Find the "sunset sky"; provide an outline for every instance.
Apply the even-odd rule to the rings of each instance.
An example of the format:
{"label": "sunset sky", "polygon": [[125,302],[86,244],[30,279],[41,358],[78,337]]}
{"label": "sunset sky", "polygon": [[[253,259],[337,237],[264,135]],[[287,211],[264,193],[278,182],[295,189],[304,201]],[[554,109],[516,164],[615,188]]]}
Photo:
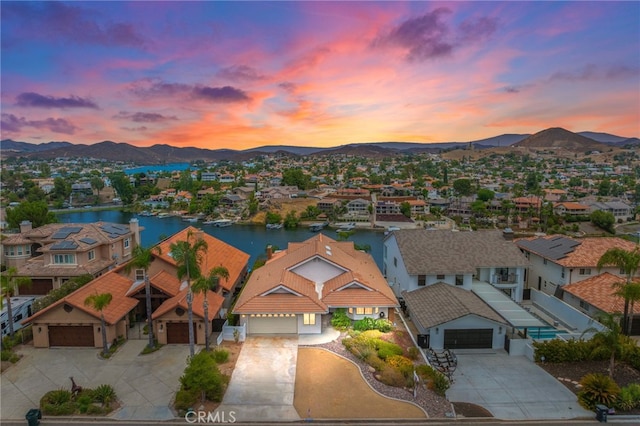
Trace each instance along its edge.
{"label": "sunset sky", "polygon": [[265,145],[335,146],[348,143],[391,141],[437,142],[477,140],[506,133],[534,133],[556,125],[572,131],[599,131],[627,137],[640,137],[640,2],[212,2],[1,2],[1,138],[27,142],[65,141],[88,144],[109,140],[143,146],[164,143],[179,146],[242,149]]}

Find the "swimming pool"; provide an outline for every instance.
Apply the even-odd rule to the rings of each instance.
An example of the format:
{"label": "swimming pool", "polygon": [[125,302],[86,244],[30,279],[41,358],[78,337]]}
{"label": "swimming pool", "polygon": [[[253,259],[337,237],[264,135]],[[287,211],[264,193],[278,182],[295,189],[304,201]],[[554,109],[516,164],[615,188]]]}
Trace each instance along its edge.
{"label": "swimming pool", "polygon": [[[527,336],[533,339],[538,340],[547,340],[555,338],[561,334],[568,334],[568,331],[556,329],[555,327],[549,326],[542,326],[544,327],[527,328]],[[524,328],[518,329],[522,332],[524,332]]]}

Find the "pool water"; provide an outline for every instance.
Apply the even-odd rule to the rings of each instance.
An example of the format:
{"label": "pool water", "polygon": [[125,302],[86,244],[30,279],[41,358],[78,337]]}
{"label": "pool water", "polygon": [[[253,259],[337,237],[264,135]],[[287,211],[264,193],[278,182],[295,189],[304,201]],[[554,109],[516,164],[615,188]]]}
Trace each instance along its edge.
{"label": "pool water", "polygon": [[[531,339],[547,340],[555,338],[560,334],[568,334],[568,331],[564,330],[560,330],[555,328],[551,326],[543,326],[545,327],[533,328],[527,328],[527,336],[533,338]],[[520,329],[521,333],[525,329]]]}

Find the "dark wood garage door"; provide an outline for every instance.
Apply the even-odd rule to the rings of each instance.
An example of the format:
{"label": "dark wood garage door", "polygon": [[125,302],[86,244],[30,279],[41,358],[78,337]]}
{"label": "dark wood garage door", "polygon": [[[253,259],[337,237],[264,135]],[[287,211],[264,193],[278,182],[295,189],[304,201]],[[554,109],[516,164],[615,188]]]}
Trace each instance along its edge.
{"label": "dark wood garage door", "polygon": [[[167,343],[172,344],[180,344],[189,343],[188,323],[167,323]],[[194,332],[195,335],[195,329]]]}
{"label": "dark wood garage door", "polygon": [[22,289],[21,290],[21,294],[32,295],[45,295],[49,293],[53,288],[53,283],[51,279],[32,279],[31,285]]}
{"label": "dark wood garage door", "polygon": [[444,349],[471,349],[492,348],[493,338],[493,329],[461,329],[459,330],[445,330],[444,339]]}
{"label": "dark wood garage door", "polygon": [[93,326],[89,325],[90,326],[49,326],[49,346],[63,346],[86,347],[94,347],[94,339]]}

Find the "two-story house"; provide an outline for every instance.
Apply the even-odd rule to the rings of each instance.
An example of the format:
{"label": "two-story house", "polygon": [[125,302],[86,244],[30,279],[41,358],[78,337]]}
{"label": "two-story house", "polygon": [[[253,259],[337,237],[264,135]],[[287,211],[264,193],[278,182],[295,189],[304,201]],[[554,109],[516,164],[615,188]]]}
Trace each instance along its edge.
{"label": "two-story house", "polygon": [[515,242],[529,260],[529,270],[525,286],[527,288],[533,288],[551,295],[555,295],[562,299],[561,291],[563,286],[590,278],[601,272],[608,272],[615,275],[624,276],[624,272],[618,268],[609,266],[598,270],[597,263],[604,253],[611,248],[618,248],[629,251],[635,250],[636,245],[629,241],[615,237],[593,237],[577,239],[561,235],[552,235],[528,239],[521,239]]}
{"label": "two-story house", "polygon": [[20,233],[11,235],[3,240],[3,262],[9,267],[16,267],[18,271],[17,275],[31,278],[32,285],[19,289],[21,294],[44,295],[73,277],[89,274],[96,277],[130,259],[134,247],[140,243],[140,227],[135,217],[128,225],[102,222],[65,224],[57,223],[49,224],[33,229],[31,222],[26,221],[20,224]]}

